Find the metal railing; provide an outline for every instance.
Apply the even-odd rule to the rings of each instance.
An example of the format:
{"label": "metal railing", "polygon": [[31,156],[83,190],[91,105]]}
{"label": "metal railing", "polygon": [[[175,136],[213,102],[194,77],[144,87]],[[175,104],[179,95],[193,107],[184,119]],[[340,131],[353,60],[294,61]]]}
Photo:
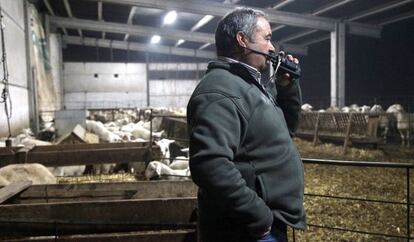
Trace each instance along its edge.
{"label": "metal railing", "polygon": [[[325,166],[345,166],[369,168],[379,168],[382,170],[386,168],[401,169],[405,170],[405,201],[397,201],[389,199],[379,199],[365,198],[346,196],[341,196],[310,193],[305,193],[305,198],[314,197],[318,197],[322,199],[330,199],[352,201],[382,204],[388,204],[404,206],[406,209],[405,217],[406,223],[405,227],[406,231],[405,235],[385,233],[381,233],[356,229],[319,224],[313,223],[312,220],[308,221],[308,226],[310,227],[354,233],[384,237],[397,239],[405,239],[408,241],[414,239],[411,235],[410,216],[410,209],[413,204],[410,198],[410,170],[414,168],[414,164],[408,163],[373,162],[365,161],[346,161],[332,160],[310,159],[303,158],[304,165],[313,164]],[[297,240],[295,231],[293,234],[293,241]],[[336,209],[342,209],[341,207]]]}

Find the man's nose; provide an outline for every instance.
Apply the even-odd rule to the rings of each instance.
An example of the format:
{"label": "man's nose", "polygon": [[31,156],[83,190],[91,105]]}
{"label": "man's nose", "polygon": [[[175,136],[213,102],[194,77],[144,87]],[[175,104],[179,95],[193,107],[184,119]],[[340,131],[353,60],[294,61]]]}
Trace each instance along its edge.
{"label": "man's nose", "polygon": [[269,44],[269,52],[275,52],[275,48],[272,43],[271,41]]}

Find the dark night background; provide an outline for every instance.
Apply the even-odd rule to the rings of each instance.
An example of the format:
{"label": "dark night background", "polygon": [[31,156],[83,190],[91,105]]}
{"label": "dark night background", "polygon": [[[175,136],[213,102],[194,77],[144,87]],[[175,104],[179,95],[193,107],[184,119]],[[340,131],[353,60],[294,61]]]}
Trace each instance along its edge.
{"label": "dark night background", "polygon": [[[346,90],[345,92],[347,105],[354,103],[361,105],[371,105],[375,102],[383,105],[386,107],[391,104],[397,102],[401,103],[412,111],[414,110],[414,67],[413,63],[414,53],[414,27],[414,19],[409,19],[397,23],[383,26],[382,39],[377,39],[351,35],[346,35]],[[310,46],[308,56],[301,57],[303,76],[301,83],[304,98],[304,102],[308,101],[313,105],[326,107],[329,103],[330,89],[330,41],[327,40]]]}

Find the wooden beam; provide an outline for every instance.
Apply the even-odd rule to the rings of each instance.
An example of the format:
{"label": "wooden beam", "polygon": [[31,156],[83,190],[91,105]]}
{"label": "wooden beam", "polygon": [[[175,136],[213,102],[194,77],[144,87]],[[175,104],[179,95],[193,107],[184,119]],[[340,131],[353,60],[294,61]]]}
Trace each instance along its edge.
{"label": "wooden beam", "polygon": [[194,229],[196,224],[196,212],[197,200],[194,196],[187,198],[140,199],[134,200],[120,200],[108,201],[52,203],[9,205],[4,205],[0,206],[0,237],[11,236],[64,235],[68,234],[124,232],[147,230],[178,229]]}
{"label": "wooden beam", "polygon": [[88,201],[111,200],[157,198],[186,197],[195,197],[197,194],[197,186],[190,180],[186,181],[144,181],[134,182],[112,183],[100,183],[78,184],[64,184],[42,185],[33,185],[17,196],[16,196],[9,200],[12,204],[20,204],[60,202]]}
{"label": "wooden beam", "polygon": [[[0,167],[11,164],[22,163],[39,163],[48,166],[61,166],[91,164],[113,163],[136,162],[142,162],[149,158],[149,149],[141,144],[133,143],[129,144],[123,143],[114,143],[112,144],[89,144],[61,145],[43,146],[35,147],[26,152],[10,152],[10,149],[0,149]],[[150,159],[158,159],[160,156],[160,146],[152,145],[152,153],[154,156]]]}
{"label": "wooden beam", "polygon": [[6,240],[4,241],[15,242],[25,242],[29,241],[40,242],[53,242],[57,241],[62,242],[99,242],[103,241],[108,242],[136,242],[134,241],[147,242],[159,241],[166,242],[184,242],[197,241],[197,235],[195,229],[188,229],[186,230],[178,230],[170,231],[172,230],[131,232],[119,233],[91,234],[72,235],[64,236],[59,236],[58,238],[55,236],[28,237],[16,239]]}
{"label": "wooden beam", "polygon": [[31,186],[32,182],[30,181],[18,181],[20,182],[15,182],[8,185],[0,189],[0,204],[22,191]]}

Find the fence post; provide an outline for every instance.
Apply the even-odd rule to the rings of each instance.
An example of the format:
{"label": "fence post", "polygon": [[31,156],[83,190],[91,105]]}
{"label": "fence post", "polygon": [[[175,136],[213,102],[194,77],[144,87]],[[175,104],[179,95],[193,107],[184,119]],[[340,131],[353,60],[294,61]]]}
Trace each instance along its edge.
{"label": "fence post", "polygon": [[314,147],[317,143],[319,138],[318,139],[319,124],[320,114],[318,111],[317,116],[314,132],[313,143]]}
{"label": "fence post", "polygon": [[352,112],[350,113],[349,114],[349,118],[346,132],[343,146],[343,154],[347,153],[346,152],[346,149],[349,141],[351,128],[352,128],[352,124],[353,118],[354,116]]}
{"label": "fence post", "polygon": [[406,225],[407,233],[407,241],[410,241],[411,232],[410,229],[410,168],[406,168],[407,186],[407,205],[406,203],[407,209],[407,215],[406,213],[407,219],[407,227]]}

